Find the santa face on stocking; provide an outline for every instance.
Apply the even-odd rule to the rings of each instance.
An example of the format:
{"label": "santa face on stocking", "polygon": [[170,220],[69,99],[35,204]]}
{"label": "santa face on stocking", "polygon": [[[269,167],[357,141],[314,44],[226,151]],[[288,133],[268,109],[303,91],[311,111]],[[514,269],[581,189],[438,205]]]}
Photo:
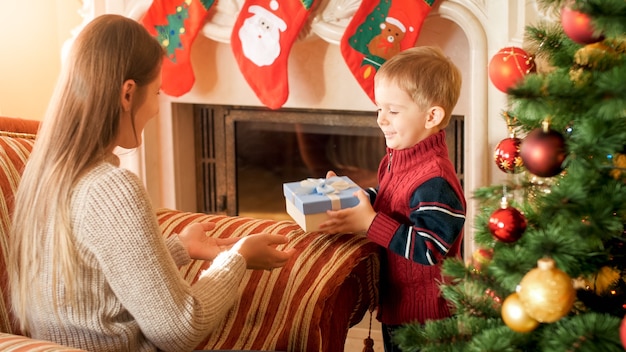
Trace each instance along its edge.
{"label": "santa face on stocking", "polygon": [[285,103],[289,95],[287,71],[288,57],[292,46],[311,11],[311,7],[316,0],[246,0],[231,31],[231,45],[235,59],[244,77],[261,102],[271,109],[278,109]]}
{"label": "santa face on stocking", "polygon": [[238,33],[241,42],[243,55],[258,66],[268,66],[272,64],[280,54],[281,50],[280,41],[280,34],[287,29],[287,25],[282,19],[263,7],[256,5],[250,5],[247,12],[254,14],[245,20]]}

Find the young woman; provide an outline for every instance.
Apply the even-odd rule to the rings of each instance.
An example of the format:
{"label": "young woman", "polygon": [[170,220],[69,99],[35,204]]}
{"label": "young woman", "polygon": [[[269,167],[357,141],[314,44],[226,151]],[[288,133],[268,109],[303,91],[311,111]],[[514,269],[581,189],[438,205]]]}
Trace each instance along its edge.
{"label": "young woman", "polygon": [[[268,234],[256,234],[238,240],[217,240],[204,235],[215,226],[211,224],[194,224],[167,241],[163,240],[147,193],[136,175],[119,167],[119,159],[112,153],[116,147],[133,148],[140,146],[144,125],[158,113],[163,50],[157,41],[137,22],[119,15],[102,15],[88,24],[75,41],[56,88],[16,194],[9,264],[12,305],[23,332],[33,337],[93,351],[121,351],[192,350],[213,329],[235,302],[237,288],[247,269],[270,269],[284,265],[293,252],[276,250],[275,245],[287,243],[286,237]],[[185,282],[177,268],[193,258],[214,261],[193,286]]]}

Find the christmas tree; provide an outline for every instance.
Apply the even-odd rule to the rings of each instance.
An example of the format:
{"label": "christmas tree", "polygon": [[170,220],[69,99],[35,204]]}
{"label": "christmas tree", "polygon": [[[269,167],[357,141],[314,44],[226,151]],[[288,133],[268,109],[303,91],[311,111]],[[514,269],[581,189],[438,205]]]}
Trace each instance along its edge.
{"label": "christmas tree", "polygon": [[623,351],[626,323],[622,328],[626,309],[626,0],[538,0],[538,8],[552,15],[553,21],[542,21],[526,28],[523,48],[505,48],[491,59],[488,76],[494,85],[507,93],[507,102],[502,114],[509,129],[509,137],[498,143],[493,158],[500,169],[507,173],[505,182],[475,190],[474,195],[480,205],[475,231],[477,249],[472,258],[444,260],[444,274],[451,279],[441,286],[442,293],[454,309],[453,318],[405,326],[395,337],[404,351]]}

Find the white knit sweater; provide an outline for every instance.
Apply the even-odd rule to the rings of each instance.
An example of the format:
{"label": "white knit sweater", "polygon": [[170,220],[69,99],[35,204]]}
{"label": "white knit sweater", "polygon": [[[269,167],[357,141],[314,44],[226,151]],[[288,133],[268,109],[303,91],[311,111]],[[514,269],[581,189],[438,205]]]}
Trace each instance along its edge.
{"label": "white knit sweater", "polygon": [[[163,240],[148,195],[140,181],[133,173],[103,162],[86,174],[77,185],[72,195],[71,220],[77,251],[82,262],[76,269],[76,279],[81,281],[83,289],[80,293],[80,304],[69,305],[62,301],[63,284],[52,287],[51,279],[53,267],[49,264],[55,251],[48,251],[44,256],[45,269],[38,275],[49,289],[43,291],[43,305],[33,304],[31,317],[32,337],[51,341],[92,351],[191,351],[225,316],[236,300],[238,287],[246,271],[245,259],[236,253],[224,252],[216,258],[210,268],[203,272],[200,278],[192,287],[183,279],[177,267],[189,262],[190,258],[176,236],[167,241]],[[53,289],[60,293],[60,312],[56,313],[53,308]],[[49,235],[42,238],[50,246]]]}

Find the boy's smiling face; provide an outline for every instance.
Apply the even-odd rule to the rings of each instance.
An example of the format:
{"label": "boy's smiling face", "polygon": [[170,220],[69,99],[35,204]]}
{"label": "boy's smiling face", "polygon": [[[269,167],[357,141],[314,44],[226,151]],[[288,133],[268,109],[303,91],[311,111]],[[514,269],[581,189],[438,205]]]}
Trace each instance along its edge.
{"label": "boy's smiling face", "polygon": [[407,92],[401,89],[394,81],[386,79],[381,79],[376,81],[374,91],[378,114],[377,122],[385,137],[387,147],[398,150],[405,149],[412,147],[429,136],[439,131],[438,125],[441,122],[442,108],[437,106],[428,108],[425,110],[418,106]]}

